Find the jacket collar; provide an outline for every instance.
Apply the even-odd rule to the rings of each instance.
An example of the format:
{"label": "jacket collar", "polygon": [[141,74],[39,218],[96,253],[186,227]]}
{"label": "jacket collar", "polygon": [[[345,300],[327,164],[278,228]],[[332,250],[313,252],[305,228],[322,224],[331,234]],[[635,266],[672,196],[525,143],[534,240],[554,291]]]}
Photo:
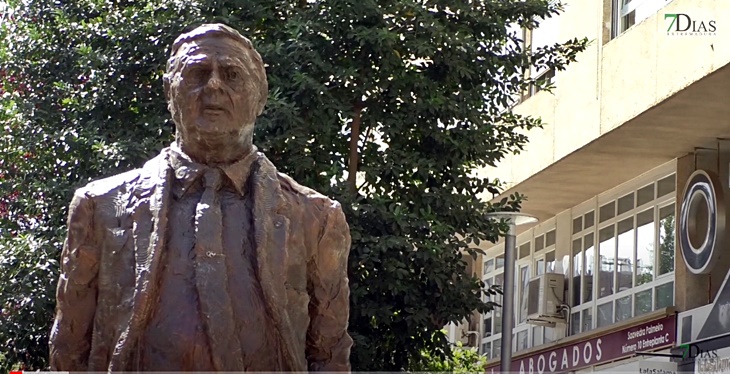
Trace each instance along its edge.
{"label": "jacket collar", "polygon": [[[173,142],[169,148],[163,150],[166,159],[173,172],[174,179],[180,183],[180,190],[175,189],[175,195],[181,196],[185,194],[210,166],[195,162],[186,154],[181,150],[177,142]],[[224,174],[234,187],[238,194],[242,196],[246,193],[246,183],[250,174],[251,168],[254,162],[258,158],[257,149],[254,145],[251,152],[241,159],[231,164],[211,166],[222,170]]]}

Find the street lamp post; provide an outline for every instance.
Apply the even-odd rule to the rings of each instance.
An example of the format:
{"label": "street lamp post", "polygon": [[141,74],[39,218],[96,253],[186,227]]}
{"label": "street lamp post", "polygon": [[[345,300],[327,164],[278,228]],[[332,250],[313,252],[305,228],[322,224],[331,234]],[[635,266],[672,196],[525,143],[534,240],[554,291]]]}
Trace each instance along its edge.
{"label": "street lamp post", "polygon": [[516,253],[516,227],[520,225],[537,222],[537,218],[532,216],[515,212],[496,212],[487,214],[487,218],[498,220],[506,220],[509,226],[508,231],[505,237],[505,255],[504,282],[502,306],[502,329],[500,367],[501,373],[509,373],[510,371],[512,352],[512,335],[514,316],[514,284]]}

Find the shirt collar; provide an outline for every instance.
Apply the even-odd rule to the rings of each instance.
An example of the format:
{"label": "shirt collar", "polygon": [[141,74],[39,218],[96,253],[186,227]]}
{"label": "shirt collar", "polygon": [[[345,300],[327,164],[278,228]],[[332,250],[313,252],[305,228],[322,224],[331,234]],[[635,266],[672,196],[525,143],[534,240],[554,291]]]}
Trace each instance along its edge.
{"label": "shirt collar", "polygon": [[[167,160],[174,172],[175,179],[181,183],[182,190],[179,195],[184,195],[189,189],[204,173],[209,166],[195,162],[181,150],[177,142],[173,142],[167,151]],[[241,159],[231,164],[226,165],[214,166],[220,169],[234,187],[237,192],[242,196],[246,193],[246,183],[250,174],[251,168],[254,162],[257,158],[257,148],[254,145],[251,152]]]}

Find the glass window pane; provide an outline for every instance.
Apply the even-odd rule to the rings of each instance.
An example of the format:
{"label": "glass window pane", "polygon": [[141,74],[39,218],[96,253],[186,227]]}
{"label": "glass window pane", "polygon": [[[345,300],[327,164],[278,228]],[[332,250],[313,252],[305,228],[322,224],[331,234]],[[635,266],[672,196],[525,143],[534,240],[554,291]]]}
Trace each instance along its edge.
{"label": "glass window pane", "polygon": [[647,290],[636,293],[634,297],[635,303],[635,316],[639,316],[652,311],[652,288]]}
{"label": "glass window pane", "polygon": [[654,183],[649,185],[642,188],[637,191],[637,207],[652,201],[653,199],[654,201]]}
{"label": "glass window pane", "polygon": [[584,265],[583,270],[583,289],[582,293],[583,297],[583,302],[587,302],[592,300],[593,292],[594,264],[595,258],[594,235],[591,233],[583,237],[583,261]]}
{"label": "glass window pane", "polygon": [[538,236],[535,240],[535,252],[539,251],[543,249],[544,249],[544,236],[542,235],[540,236]]}
{"label": "glass window pane", "polygon": [[657,182],[658,197],[661,197],[670,193],[674,192],[675,190],[676,183],[674,174],[662,179]]}
{"label": "glass window pane", "polygon": [[614,217],[615,215],[615,201],[613,201],[599,208],[599,222],[603,222]]}
{"label": "glass window pane", "polygon": [[545,327],[544,332],[544,344],[550,343],[555,341],[556,339],[556,333],[555,328],[547,327]]}
{"label": "glass window pane", "polygon": [[547,232],[545,236],[545,247],[549,247],[555,245],[556,239],[556,231],[554,230],[550,230],[552,231]]}
{"label": "glass window pane", "polygon": [[491,357],[500,357],[501,355],[501,339],[496,339],[493,343],[493,356]]}
{"label": "glass window pane", "polygon": [[575,335],[580,333],[580,312],[577,312],[572,314],[571,319],[571,332],[570,330],[571,335]]}
{"label": "glass window pane", "polygon": [[618,223],[617,228],[618,233],[617,242],[617,280],[618,292],[630,289],[632,287],[634,275],[633,274],[634,240],[633,217],[630,217]]}
{"label": "glass window pane", "polygon": [[593,226],[594,224],[595,217],[594,216],[594,212],[592,211],[587,213],[584,216],[584,229],[587,229]]}
{"label": "glass window pane", "polygon": [[573,247],[572,251],[573,255],[572,262],[573,260],[572,282],[573,292],[572,302],[571,306],[575,307],[581,303],[581,297],[580,299],[581,289],[582,258],[582,241],[580,238],[573,241]]}
{"label": "glass window pane", "polygon": [[525,322],[527,317],[528,295],[529,273],[529,266],[524,266],[520,268],[520,283],[522,286],[520,291],[521,299],[520,304],[519,323]]}
{"label": "glass window pane", "polygon": [[582,311],[581,332],[584,332],[589,331],[593,329],[593,320],[592,309],[589,308]]}
{"label": "glass window pane", "polygon": [[536,267],[535,269],[536,271],[536,275],[540,275],[545,273],[545,260],[543,259],[539,259],[535,261]]}
{"label": "glass window pane", "polygon": [[551,251],[546,254],[545,259],[546,266],[545,268],[545,272],[552,273],[556,271],[555,251]]}
{"label": "glass window pane", "polygon": [[634,208],[634,196],[633,192],[630,194],[626,195],[622,197],[618,200],[618,210],[617,214],[620,215],[624,213],[629,211]]}
{"label": "glass window pane", "polygon": [[635,13],[637,12],[633,11],[622,17],[621,33],[622,32],[623,32],[635,24],[636,20]]}
{"label": "glass window pane", "polygon": [[675,222],[674,215],[675,211],[674,204],[664,207],[659,210],[659,271],[659,275],[674,271],[674,256],[675,242],[674,238],[675,230]]}
{"label": "glass window pane", "polygon": [[615,318],[616,322],[618,322],[632,318],[632,299],[631,295],[625,297],[616,300],[616,305],[615,312],[616,310]]}
{"label": "glass window pane", "polygon": [[519,351],[524,350],[528,348],[528,332],[529,331],[525,330],[517,333],[517,345],[516,350]]}
{"label": "glass window pane", "polygon": [[[494,278],[489,278],[485,279],[485,290],[489,290],[494,284]],[[497,297],[499,295],[493,295],[495,296],[485,294],[484,297],[484,301],[489,301],[491,300],[496,302],[498,300]]]}
{"label": "glass window pane", "polygon": [[598,294],[598,299],[613,294],[615,263],[615,246],[614,227],[610,226],[600,230],[599,235],[599,262],[600,266],[599,271],[600,273],[597,286]]}
{"label": "glass window pane", "polygon": [[[501,312],[502,308],[498,307],[493,309],[494,321],[494,327],[493,331],[500,332],[502,328],[502,319]],[[502,273],[495,276],[495,284],[503,288],[504,282],[504,274]],[[502,295],[496,295],[495,298],[497,303],[501,305],[502,301]]]}
{"label": "glass window pane", "polygon": [[519,246],[519,259],[522,259],[530,255],[530,244],[529,242]]}
{"label": "glass window pane", "polygon": [[539,326],[533,326],[532,329],[532,347],[534,347],[543,344],[543,328]]}
{"label": "glass window pane", "polygon": [[489,259],[491,260],[486,261],[484,267],[484,274],[486,274],[494,270],[494,259]]}
{"label": "glass window pane", "polygon": [[636,285],[641,285],[652,281],[654,273],[654,248],[655,236],[654,211],[653,208],[637,215],[637,241],[636,246],[637,250],[636,277]]}
{"label": "glass window pane", "polygon": [[499,269],[504,267],[504,255],[499,255],[495,260],[495,269]]}
{"label": "glass window pane", "polygon": [[674,293],[673,295],[674,283],[670,282],[656,287],[655,298],[656,296],[655,305],[655,309],[659,309],[675,305],[674,304]]}
{"label": "glass window pane", "polygon": [[488,337],[492,335],[492,319],[490,315],[487,316],[487,317],[483,319],[483,336],[484,338]]}
{"label": "glass window pane", "polygon": [[607,326],[613,323],[613,301],[600,305],[598,305],[597,310],[597,328]]}
{"label": "glass window pane", "polygon": [[580,216],[574,219],[573,220],[573,224],[572,233],[574,234],[579,232],[582,231],[583,218],[584,217]]}
{"label": "glass window pane", "polygon": [[482,345],[482,355],[486,356],[488,358],[486,359],[491,359],[491,342],[487,342],[483,344]]}

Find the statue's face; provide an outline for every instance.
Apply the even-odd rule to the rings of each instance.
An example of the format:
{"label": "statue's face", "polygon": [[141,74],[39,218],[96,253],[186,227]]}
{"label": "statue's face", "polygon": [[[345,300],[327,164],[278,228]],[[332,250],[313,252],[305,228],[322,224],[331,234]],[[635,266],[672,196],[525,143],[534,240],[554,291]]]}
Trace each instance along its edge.
{"label": "statue's face", "polygon": [[167,89],[171,112],[179,134],[183,140],[204,143],[206,139],[230,137],[231,141],[238,141],[243,138],[242,134],[246,131],[250,132],[260,109],[258,83],[251,72],[251,61],[245,49],[233,39],[225,37],[204,37],[184,44],[178,51],[179,62],[175,71],[170,78]]}

